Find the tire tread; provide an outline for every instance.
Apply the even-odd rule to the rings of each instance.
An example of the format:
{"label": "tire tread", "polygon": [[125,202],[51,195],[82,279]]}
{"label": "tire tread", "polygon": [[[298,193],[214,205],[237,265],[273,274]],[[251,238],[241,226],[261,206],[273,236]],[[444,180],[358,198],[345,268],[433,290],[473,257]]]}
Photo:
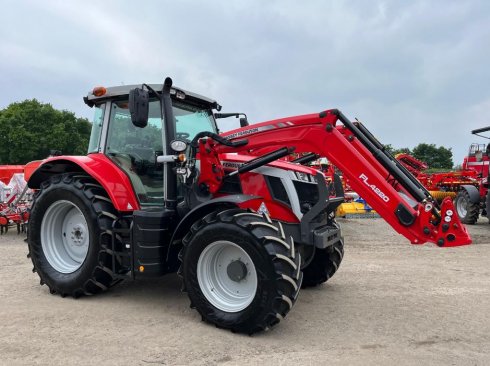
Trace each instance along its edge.
{"label": "tire tread", "polygon": [[[59,294],[62,296],[70,295],[74,298],[78,298],[82,295],[92,295],[106,290],[120,282],[116,275],[111,269],[111,265],[113,252],[106,244],[101,243],[98,255],[98,264],[92,270],[90,278],[86,280],[77,287],[67,291],[59,284],[47,275],[38,264],[38,261],[41,256],[42,248],[41,244],[28,240],[29,255],[34,265],[33,271],[37,272],[41,280],[41,284],[46,284],[49,288],[50,294]],[[67,173],[60,175],[56,175],[40,184],[40,189],[35,196],[33,207],[38,199],[42,196],[43,191],[57,184],[77,187],[82,191],[86,201],[99,219],[97,219],[101,237],[105,234],[110,234],[114,219],[117,219],[117,212],[114,207],[107,194],[99,184],[91,177],[87,175],[78,173]],[[28,231],[32,234],[31,230]]]}
{"label": "tire tread", "polygon": [[[212,312],[205,312],[200,310],[198,305],[197,309],[201,315],[203,320],[221,328],[226,328],[233,332],[251,334],[269,329],[280,322],[292,308],[298,296],[301,287],[302,275],[300,269],[301,260],[299,252],[292,250],[285,237],[281,225],[267,217],[251,211],[245,211],[241,209],[227,209],[227,210],[210,214],[193,224],[190,231],[182,240],[183,246],[178,256],[181,263],[178,273],[182,278],[183,287],[189,286],[185,277],[184,264],[186,253],[196,234],[206,226],[211,224],[216,225],[232,223],[238,227],[247,231],[255,237],[257,243],[261,243],[275,274],[275,282],[284,284],[277,287],[276,294],[269,308],[257,315],[252,323],[227,322],[219,318]],[[201,295],[199,301],[206,301],[200,290],[194,292]],[[191,298],[191,303],[195,306],[197,302]]]}

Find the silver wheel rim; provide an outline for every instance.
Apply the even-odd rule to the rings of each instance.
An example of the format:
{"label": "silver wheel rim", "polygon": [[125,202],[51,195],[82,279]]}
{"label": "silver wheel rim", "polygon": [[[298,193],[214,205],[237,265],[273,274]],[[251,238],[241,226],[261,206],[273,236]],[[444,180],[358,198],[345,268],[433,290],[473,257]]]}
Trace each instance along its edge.
{"label": "silver wheel rim", "polygon": [[467,213],[467,209],[468,201],[464,196],[460,196],[457,202],[456,208],[459,216],[460,218],[464,218],[465,217]]}
{"label": "silver wheel rim", "polygon": [[87,222],[80,209],[70,201],[61,200],[52,204],[46,211],[42,220],[40,236],[43,252],[50,265],[58,272],[67,274],[72,273],[81,267],[88,253],[90,238]]}
{"label": "silver wheel rim", "polygon": [[[257,276],[255,267],[249,255],[240,246],[228,241],[217,241],[207,246],[200,255],[197,266],[197,276],[199,285],[203,294],[210,303],[220,310],[228,312],[237,312],[241,311],[251,304],[255,296],[257,288]],[[243,278],[238,281],[234,274],[230,277],[230,268],[238,268],[238,278],[243,274]]]}

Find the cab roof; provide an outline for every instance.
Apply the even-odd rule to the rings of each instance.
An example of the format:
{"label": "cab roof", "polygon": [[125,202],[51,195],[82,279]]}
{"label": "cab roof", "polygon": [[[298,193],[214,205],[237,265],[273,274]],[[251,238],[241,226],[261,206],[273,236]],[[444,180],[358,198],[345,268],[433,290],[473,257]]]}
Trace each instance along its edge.
{"label": "cab roof", "polygon": [[[115,99],[129,95],[130,90],[137,88],[141,88],[143,84],[133,84],[131,85],[124,85],[112,87],[107,87],[105,95],[98,96],[94,95],[94,90],[90,91],[87,96],[83,98],[86,104],[91,107],[100,102],[108,100]],[[216,100],[185,90],[173,85],[170,92],[172,99],[178,99],[208,106],[214,109],[220,110],[222,106],[218,104]],[[163,87],[163,84],[147,84],[156,91],[161,91]],[[179,92],[179,96],[176,98],[177,92]],[[181,97],[183,92],[184,98]]]}

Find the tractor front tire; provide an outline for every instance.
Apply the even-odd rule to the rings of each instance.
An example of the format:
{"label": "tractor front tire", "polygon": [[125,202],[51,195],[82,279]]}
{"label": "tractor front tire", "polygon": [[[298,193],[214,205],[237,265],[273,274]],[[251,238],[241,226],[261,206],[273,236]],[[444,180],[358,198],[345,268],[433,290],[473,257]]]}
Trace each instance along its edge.
{"label": "tractor front tire", "polygon": [[321,284],[329,280],[337,271],[343,258],[344,252],[344,248],[342,239],[340,239],[330,247],[323,249],[314,248],[313,256],[302,270],[303,270],[303,279],[302,288],[313,287]]}
{"label": "tractor front tire", "polygon": [[28,237],[29,256],[34,264],[33,271],[38,273],[41,285],[46,284],[52,294],[59,293],[62,297],[69,296],[76,298],[82,295],[91,295],[104,291],[118,282],[112,270],[111,231],[113,222],[116,217],[116,210],[102,187],[90,177],[82,174],[64,174],[54,176],[42,183],[35,197],[29,220]]}
{"label": "tractor front tire", "polygon": [[251,334],[268,329],[284,318],[294,305],[301,287],[302,275],[300,268],[300,256],[296,249],[292,240],[287,240],[281,225],[272,221],[269,217],[239,209],[230,209],[220,212],[214,212],[193,224],[190,231],[183,240],[183,247],[179,256],[182,263],[179,273],[183,278],[184,290],[188,293],[192,308],[196,308],[204,320],[218,327],[240,333]]}
{"label": "tractor front tire", "polygon": [[480,208],[479,203],[471,202],[470,195],[467,191],[463,189],[463,190],[459,191],[454,200],[454,205],[457,213],[462,223],[467,224],[475,224],[479,218]]}

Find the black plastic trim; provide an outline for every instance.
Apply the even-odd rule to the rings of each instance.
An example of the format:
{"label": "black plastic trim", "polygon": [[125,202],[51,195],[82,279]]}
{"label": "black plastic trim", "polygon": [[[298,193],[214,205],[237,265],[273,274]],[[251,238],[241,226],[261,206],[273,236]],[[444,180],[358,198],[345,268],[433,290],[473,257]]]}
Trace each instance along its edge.
{"label": "black plastic trim", "polygon": [[324,223],[320,225],[316,226],[312,229],[307,241],[302,238],[300,225],[296,224],[281,222],[286,235],[286,237],[293,237],[294,242],[304,245],[314,246],[320,249],[324,249],[333,245],[337,242],[342,238],[341,234],[341,230],[336,224],[332,224]]}
{"label": "black plastic trim", "polygon": [[197,206],[185,215],[179,223],[176,228],[171,237],[170,243],[172,243],[176,240],[181,239],[184,235],[184,234],[191,225],[200,218],[214,210],[216,207],[223,206],[237,207],[239,203],[245,202],[254,199],[262,198],[258,196],[245,195],[241,194],[237,194],[235,195],[230,195],[209,200]]}
{"label": "black plastic trim", "polygon": [[314,176],[317,183],[318,191],[318,201],[308,212],[304,214],[300,222],[301,242],[306,244],[312,242],[312,234],[313,230],[320,225],[313,222],[315,218],[323,212],[327,212],[327,215],[334,211],[344,200],[344,196],[339,196],[337,191],[337,197],[331,198],[323,174],[318,173]]}
{"label": "black plastic trim", "polygon": [[310,153],[296,159],[292,160],[293,163],[295,163],[304,165],[316,160],[320,157],[320,155],[315,153]]}
{"label": "black plastic trim", "polygon": [[[291,208],[291,203],[285,187],[281,179],[281,178],[273,176],[266,176],[268,175],[264,176],[268,189],[273,199],[286,205],[290,208]],[[285,194],[285,197],[282,197],[282,193],[280,196],[277,191],[279,187],[277,187],[273,180],[275,180],[277,184],[280,184],[284,194]]]}
{"label": "black plastic trim", "polygon": [[[176,224],[178,220],[175,210],[164,208],[156,209],[138,210],[133,212],[132,238],[133,258],[133,270],[135,274],[146,276],[158,276],[169,272],[166,257],[170,243],[171,230]],[[144,267],[144,271],[139,270],[142,265]]]}
{"label": "black plastic trim", "polygon": [[413,224],[415,220],[415,217],[406,206],[402,203],[400,203],[397,207],[395,211],[395,213],[400,223],[405,226],[409,226]]}

